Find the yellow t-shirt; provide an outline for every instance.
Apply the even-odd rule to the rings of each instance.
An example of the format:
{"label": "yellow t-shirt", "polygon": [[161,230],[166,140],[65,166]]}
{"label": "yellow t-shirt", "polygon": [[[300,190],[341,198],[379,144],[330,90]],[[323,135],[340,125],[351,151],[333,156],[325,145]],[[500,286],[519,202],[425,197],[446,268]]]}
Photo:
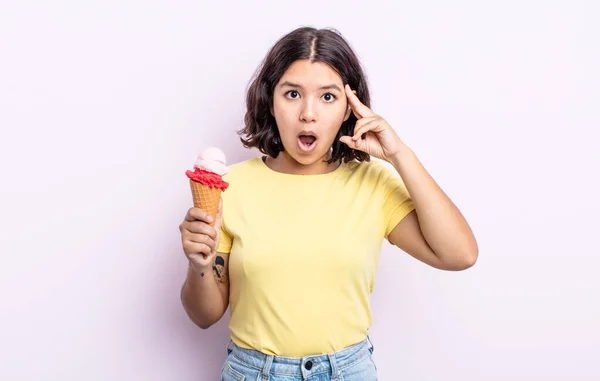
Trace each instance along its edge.
{"label": "yellow t-shirt", "polygon": [[295,357],[332,352],[364,340],[372,321],[369,298],[372,291],[382,241],[401,220],[414,209],[414,205],[399,175],[378,161],[342,163],[334,172],[316,175],[296,175],[280,173],[269,168],[259,156],[230,166],[223,179],[231,184],[223,194],[222,230],[218,251],[229,254],[231,338],[237,345],[272,355]]}

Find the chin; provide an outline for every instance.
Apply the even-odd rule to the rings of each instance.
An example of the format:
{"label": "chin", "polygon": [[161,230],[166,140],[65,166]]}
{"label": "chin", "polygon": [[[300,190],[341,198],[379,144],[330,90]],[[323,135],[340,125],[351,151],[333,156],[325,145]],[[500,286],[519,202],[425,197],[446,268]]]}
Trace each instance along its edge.
{"label": "chin", "polygon": [[314,164],[319,161],[318,158],[314,157],[315,158],[308,158],[304,157],[302,158],[295,158],[298,163],[302,165],[307,166]]}
{"label": "chin", "polygon": [[288,156],[298,163],[307,166],[322,161],[323,157],[327,155],[327,151],[323,152],[319,152],[316,150],[310,153],[302,152],[295,152],[291,153],[289,150],[285,152]]}

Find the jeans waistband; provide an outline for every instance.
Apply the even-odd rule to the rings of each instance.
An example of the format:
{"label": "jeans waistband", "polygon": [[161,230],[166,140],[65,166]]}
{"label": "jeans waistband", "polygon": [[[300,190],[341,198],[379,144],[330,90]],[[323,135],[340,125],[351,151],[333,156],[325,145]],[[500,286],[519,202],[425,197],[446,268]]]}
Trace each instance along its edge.
{"label": "jeans waistband", "polygon": [[335,380],[340,370],[352,365],[358,361],[362,360],[373,352],[373,346],[368,335],[364,340],[338,351],[319,355],[312,355],[301,357],[289,357],[268,355],[255,350],[240,347],[230,340],[226,353],[230,354],[245,365],[260,371],[265,378],[270,374],[302,376],[306,378],[314,374],[326,373],[331,374]]}

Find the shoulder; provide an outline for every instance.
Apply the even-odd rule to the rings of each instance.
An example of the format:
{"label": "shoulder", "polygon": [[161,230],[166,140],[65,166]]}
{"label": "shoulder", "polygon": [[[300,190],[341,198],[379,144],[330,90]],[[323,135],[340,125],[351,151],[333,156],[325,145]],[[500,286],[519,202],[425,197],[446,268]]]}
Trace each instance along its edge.
{"label": "shoulder", "polygon": [[260,164],[260,157],[256,157],[248,159],[229,165],[228,168],[228,173],[223,176],[223,180],[228,181],[237,180],[242,177],[249,176],[255,176]]}
{"label": "shoulder", "polygon": [[230,185],[223,194],[223,198],[240,197],[246,197],[248,193],[252,191],[252,185],[259,183],[264,182],[264,168],[261,167],[263,164],[260,157],[255,157],[232,164],[228,165],[228,173],[221,178]]}
{"label": "shoulder", "polygon": [[388,164],[372,158],[370,161],[364,161],[360,162],[354,161],[347,163],[347,166],[350,176],[357,178],[362,181],[367,181],[377,183],[386,182],[394,173]]}

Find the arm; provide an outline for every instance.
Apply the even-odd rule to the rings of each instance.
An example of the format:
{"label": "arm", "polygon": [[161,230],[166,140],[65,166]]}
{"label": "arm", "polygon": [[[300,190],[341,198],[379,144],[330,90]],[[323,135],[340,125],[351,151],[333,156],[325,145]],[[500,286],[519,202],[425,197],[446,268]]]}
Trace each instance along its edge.
{"label": "arm", "polygon": [[228,270],[229,254],[217,253],[213,262],[212,269],[197,269],[190,265],[188,267],[187,277],[181,291],[181,298],[183,306],[190,319],[201,328],[206,329],[218,321],[224,314],[227,309],[229,302],[229,283]]}
{"label": "arm", "polygon": [[399,173],[415,205],[415,210],[410,213],[393,229],[388,238],[390,242],[420,261],[439,269],[456,271],[466,269],[474,265],[478,256],[478,246],[474,236],[467,222],[458,209],[437,184],[422,165],[416,156],[407,146],[403,146],[399,153],[389,161]]}
{"label": "arm", "polygon": [[415,210],[407,215],[388,235],[388,240],[419,260],[438,268],[449,270],[462,270],[474,265],[478,256],[478,247],[474,236],[468,224],[458,209],[440,188],[419,161],[413,152],[404,143],[385,119],[373,113],[371,109],[362,103],[347,83],[345,89],[349,106],[357,117],[352,137],[343,135],[340,140],[351,148],[359,150],[391,163],[400,175],[415,205]]}

